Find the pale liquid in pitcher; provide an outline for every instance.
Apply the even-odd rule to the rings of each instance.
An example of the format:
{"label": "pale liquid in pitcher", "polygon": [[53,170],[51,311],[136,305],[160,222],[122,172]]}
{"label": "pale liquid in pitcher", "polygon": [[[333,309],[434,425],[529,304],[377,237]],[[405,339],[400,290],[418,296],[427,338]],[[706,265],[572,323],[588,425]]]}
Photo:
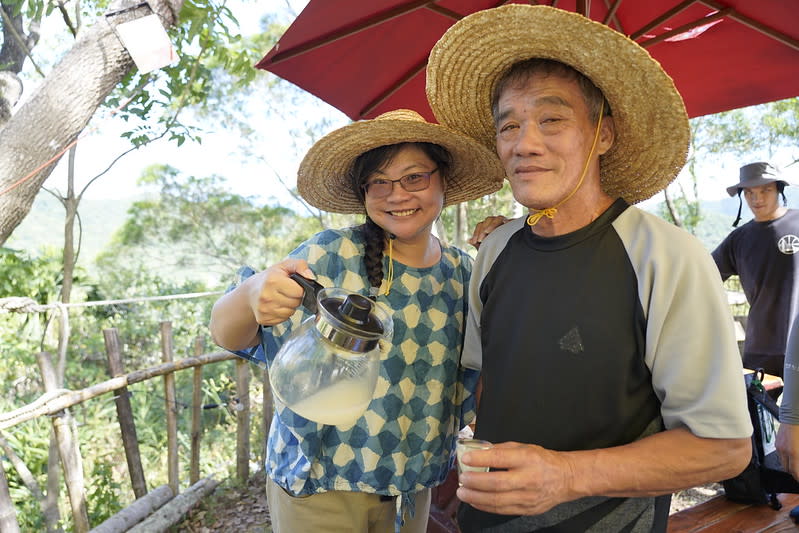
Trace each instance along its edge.
{"label": "pale liquid in pitcher", "polygon": [[371,391],[364,385],[343,381],[328,387],[292,405],[288,406],[291,410],[304,417],[317,422],[330,425],[344,425],[353,423],[364,413],[371,400]]}

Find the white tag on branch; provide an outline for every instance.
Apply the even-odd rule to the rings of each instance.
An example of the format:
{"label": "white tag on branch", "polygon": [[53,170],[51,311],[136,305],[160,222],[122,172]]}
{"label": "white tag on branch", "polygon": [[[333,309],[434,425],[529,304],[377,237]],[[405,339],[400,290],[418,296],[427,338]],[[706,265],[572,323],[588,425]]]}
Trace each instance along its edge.
{"label": "white tag on branch", "polygon": [[116,26],[116,30],[123,44],[130,54],[140,72],[144,73],[159,69],[172,63],[177,57],[167,34],[157,15],[152,14]]}

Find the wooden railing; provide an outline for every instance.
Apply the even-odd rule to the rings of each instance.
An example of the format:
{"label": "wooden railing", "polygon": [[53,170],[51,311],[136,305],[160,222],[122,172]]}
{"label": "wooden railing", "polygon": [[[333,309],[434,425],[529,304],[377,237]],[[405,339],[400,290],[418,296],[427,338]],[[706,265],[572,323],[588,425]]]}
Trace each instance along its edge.
{"label": "wooden railing", "polygon": [[[228,352],[204,353],[204,339],[197,337],[194,343],[195,356],[173,361],[172,330],[170,321],[160,324],[162,364],[125,374],[117,329],[107,329],[103,331],[111,378],[78,391],[58,389],[51,355],[45,351],[36,355],[46,392],[32,403],[6,413],[0,413],[0,438],[8,456],[9,450],[1,431],[42,416],[51,417],[73,519],[74,531],[82,533],[90,531],[80,445],[76,441],[75,423],[69,411],[71,407],[109,393],[115,393],[116,410],[133,492],[139,505],[131,505],[133,520],[142,520],[142,507],[154,512],[172,498],[177,501],[180,488],[178,457],[178,430],[175,371],[193,369],[189,482],[191,486],[184,496],[191,494],[200,498],[214,488],[218,482],[200,478],[200,448],[202,431],[201,402],[203,365],[235,360],[236,389],[239,401],[236,407],[237,442],[236,449],[236,478],[243,483],[249,478],[250,437],[250,364]],[[166,413],[168,491],[158,487],[149,498],[127,386],[132,384],[152,379],[163,375]],[[0,462],[0,532],[17,533],[19,528],[4,469]],[[107,520],[104,527],[94,529],[105,532],[129,530],[131,521],[130,516]],[[271,421],[271,393],[268,386],[268,379],[264,379],[264,427],[268,428]],[[23,473],[24,462],[12,461],[23,480],[33,478]],[[35,498],[42,499],[35,481],[26,484]],[[182,497],[175,505],[181,509],[190,508],[191,502]]]}

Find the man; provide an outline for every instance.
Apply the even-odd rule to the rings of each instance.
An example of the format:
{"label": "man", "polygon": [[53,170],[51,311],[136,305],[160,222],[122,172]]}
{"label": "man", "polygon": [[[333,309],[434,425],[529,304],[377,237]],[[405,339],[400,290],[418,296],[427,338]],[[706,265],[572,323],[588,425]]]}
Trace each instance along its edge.
{"label": "man", "polygon": [[[753,369],[762,368],[768,373],[782,377],[789,331],[797,312],[799,297],[799,262],[796,257],[799,246],[799,211],[789,209],[779,202],[780,194],[785,204],[784,187],[789,184],[780,175],[776,168],[764,161],[741,166],[738,183],[727,188],[729,196],[743,195],[754,216],[752,220],[732,231],[712,253],[723,280],[738,274],[750,308],[747,321],[743,355],[743,366]],[[740,217],[740,205],[738,217],[732,226],[737,226]]]}
{"label": "man", "polygon": [[495,442],[494,449],[464,453],[465,463],[491,468],[490,472],[465,472],[461,477],[459,522],[463,531],[665,531],[672,491],[732,477],[742,471],[751,458],[751,430],[731,314],[713,261],[695,238],[664,221],[628,205],[660,192],[684,165],[690,132],[684,105],[670,78],[644,50],[621,34],[579,15],[545,6],[509,5],[472,14],[452,26],[430,52],[426,93],[438,121],[496,148],[517,200],[529,209],[529,216],[506,223],[484,239],[476,259],[469,295],[470,309],[462,365],[482,370],[482,391],[474,437]]}

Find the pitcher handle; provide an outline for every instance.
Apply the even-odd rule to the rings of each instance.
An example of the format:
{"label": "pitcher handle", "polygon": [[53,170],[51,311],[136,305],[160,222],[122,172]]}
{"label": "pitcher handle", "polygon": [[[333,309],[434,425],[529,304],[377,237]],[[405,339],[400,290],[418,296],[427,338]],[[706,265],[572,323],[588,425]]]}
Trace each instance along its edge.
{"label": "pitcher handle", "polygon": [[305,277],[297,273],[293,273],[288,276],[301,286],[304,290],[304,294],[302,304],[311,314],[316,314],[318,310],[317,299],[318,292],[324,288],[324,287],[316,281]]}

